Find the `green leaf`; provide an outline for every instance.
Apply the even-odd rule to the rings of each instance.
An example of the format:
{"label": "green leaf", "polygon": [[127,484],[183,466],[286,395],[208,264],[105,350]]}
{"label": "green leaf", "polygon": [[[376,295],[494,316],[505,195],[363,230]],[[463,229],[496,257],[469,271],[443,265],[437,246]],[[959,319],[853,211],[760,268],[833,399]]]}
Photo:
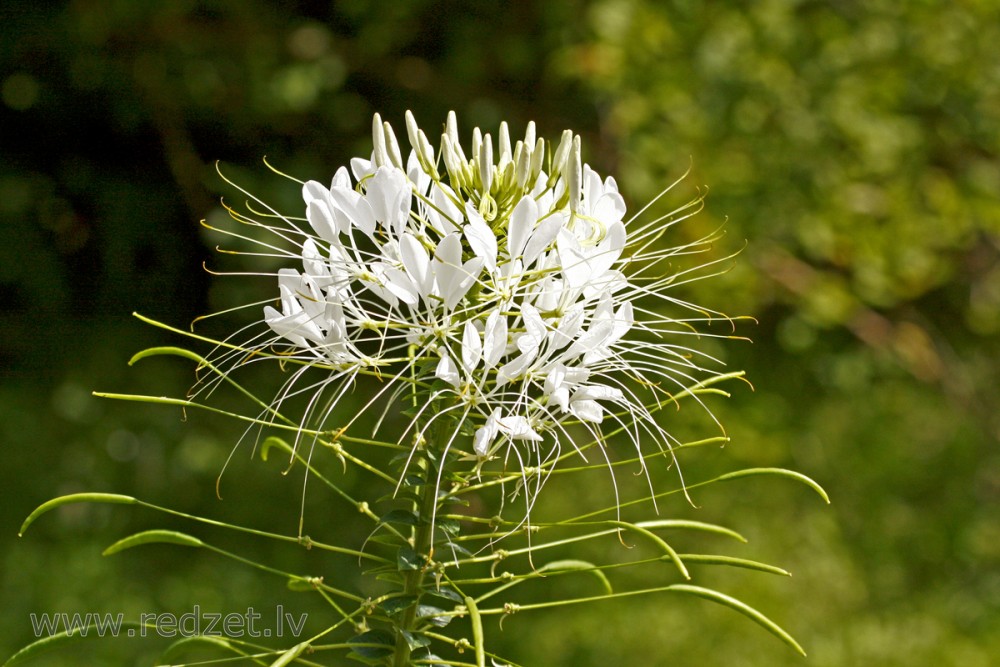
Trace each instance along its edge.
{"label": "green leaf", "polygon": [[424,564],[424,558],[416,553],[414,549],[405,544],[399,549],[397,557],[397,569],[400,571],[412,571],[419,570]]}
{"label": "green leaf", "polygon": [[365,661],[378,661],[394,652],[395,641],[392,634],[383,630],[369,630],[348,640],[354,654]]}
{"label": "green leaf", "polygon": [[428,645],[431,643],[430,639],[422,635],[408,631],[400,630],[401,634],[407,643],[411,651]]}
{"label": "green leaf", "polygon": [[204,543],[200,540],[187,534],[174,531],[154,529],[145,531],[131,535],[116,542],[105,549],[103,555],[108,556],[133,547],[153,543],[164,543],[192,547],[203,547]]}
{"label": "green leaf", "polygon": [[416,526],[419,522],[419,518],[417,514],[411,511],[402,509],[392,509],[380,518],[380,523],[389,524],[394,524],[412,526]]}
{"label": "green leaf", "polygon": [[446,611],[437,607],[429,605],[419,605],[417,609],[417,618],[426,620],[436,627],[444,627],[451,622],[453,616],[447,615]]}
{"label": "green leaf", "polygon": [[830,503],[829,497],[825,490],[816,482],[807,476],[801,473],[781,468],[750,468],[725,474],[717,478],[717,481],[726,481],[745,477],[761,475],[769,475],[789,478],[802,483],[811,488],[828,504]]}
{"label": "green leaf", "polygon": [[[3,663],[3,667],[13,667],[54,649],[83,640],[101,638],[97,633],[99,628],[102,634],[108,634],[108,628],[103,625],[91,624],[80,628],[76,628],[44,637],[24,647]],[[119,626],[119,631],[133,629],[137,630],[143,627],[140,623],[123,623]]]}
{"label": "green leaf", "polygon": [[431,589],[424,592],[427,594],[458,603],[464,603],[464,597],[452,589],[447,587],[441,587],[439,588]]}
{"label": "green leaf", "polygon": [[736,599],[714,590],[687,584],[675,584],[666,588],[669,590],[684,593],[710,600],[728,607],[746,616],[777,637],[800,654],[806,656],[804,649],[782,628],[754,608]]}
{"label": "green leaf", "polygon": [[24,521],[17,535],[21,536],[38,517],[47,512],[63,505],[88,502],[95,503],[122,504],[138,504],[138,500],[132,497],[118,494],[102,493],[78,493],[58,497],[50,500],[37,507]]}
{"label": "green leaf", "polygon": [[455,557],[472,557],[474,553],[457,543],[453,542],[447,542],[439,547],[442,551],[447,549]]}
{"label": "green leaf", "polygon": [[461,526],[460,522],[454,519],[446,518],[438,519],[436,526],[439,529],[445,534],[451,536],[455,536],[459,534]]}
{"label": "green leaf", "polygon": [[398,585],[402,585],[404,579],[396,569],[391,571],[382,572],[375,575],[376,580]]}
{"label": "green leaf", "polygon": [[383,609],[388,616],[393,616],[412,606],[417,602],[418,596],[414,595],[403,595],[403,596],[391,598],[383,601],[379,606]]}
{"label": "green leaf", "polygon": [[400,536],[394,533],[384,531],[371,535],[368,539],[367,537],[368,542],[393,546],[398,546],[402,539]]}

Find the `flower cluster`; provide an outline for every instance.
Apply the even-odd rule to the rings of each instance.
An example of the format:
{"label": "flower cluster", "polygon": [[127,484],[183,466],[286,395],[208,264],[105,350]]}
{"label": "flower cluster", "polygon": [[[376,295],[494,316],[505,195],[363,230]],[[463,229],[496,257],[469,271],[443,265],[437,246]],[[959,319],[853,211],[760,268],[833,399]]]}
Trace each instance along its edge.
{"label": "flower cluster", "polygon": [[[329,187],[311,180],[302,186],[308,225],[297,245],[302,269],[283,268],[278,274],[281,308],[264,307],[264,320],[280,339],[266,342],[309,365],[324,365],[347,376],[361,368],[424,382],[435,398],[452,395],[451,409],[477,426],[472,443],[475,454],[487,458],[506,441],[544,442],[547,430],[559,441],[571,421],[593,428],[610,415],[639,438],[638,425],[661,444],[668,440],[637,391],[653,393],[653,404],[670,395],[668,388],[684,388],[697,368],[686,349],[665,342],[647,343],[625,336],[637,326],[635,301],[648,296],[661,297],[672,276],[631,283],[623,271],[631,262],[647,268],[670,254],[659,250],[627,258],[626,207],[613,178],[602,179],[581,161],[580,138],[567,130],[554,150],[528,126],[523,140],[512,143],[506,123],[500,126],[496,150],[491,135],[474,129],[470,157],[461,148],[454,113],[449,114],[437,154],[409,112],[405,120],[412,149],[404,163],[394,131],[376,115],[373,124],[374,149],[370,159],[356,158],[336,172]],[[677,325],[677,320],[655,316],[641,326],[654,337]],[[643,242],[662,233],[653,221],[635,234]]]}

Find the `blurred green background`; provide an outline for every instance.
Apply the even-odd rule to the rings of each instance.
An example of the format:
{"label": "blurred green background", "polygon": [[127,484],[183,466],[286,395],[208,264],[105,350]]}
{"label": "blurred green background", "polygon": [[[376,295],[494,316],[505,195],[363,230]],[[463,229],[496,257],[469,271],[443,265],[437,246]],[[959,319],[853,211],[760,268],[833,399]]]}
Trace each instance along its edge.
{"label": "blurred green background", "polygon": [[[692,455],[688,476],[745,466],[785,466],[817,478],[833,496],[830,508],[782,481],[735,485],[661,508],[663,515],[721,521],[751,537],[737,555],[776,563],[795,573],[789,580],[730,573],[716,582],[784,624],[811,653],[805,661],[741,617],[704,602],[659,598],[520,616],[486,630],[497,649],[528,665],[991,665],[1000,653],[1000,260],[1000,13],[993,2],[793,1],[723,3],[598,0],[590,2],[321,2],[76,0],[65,4],[6,0],[0,8],[0,442],[3,451],[0,520],[0,658],[33,639],[28,614],[46,611],[187,611],[193,603],[219,610],[278,603],[322,615],[272,579],[181,548],[148,548],[105,559],[100,549],[131,530],[176,526],[236,548],[264,548],[263,558],[312,572],[342,566],[312,554],[220,536],[132,508],[79,506],[45,517],[23,539],[15,537],[23,516],[53,495],[89,490],[134,494],[152,502],[286,533],[295,531],[302,480],[239,449],[222,481],[223,501],[215,500],[214,482],[241,430],[221,419],[93,399],[91,389],[181,396],[194,379],[190,367],[160,359],[129,370],[126,359],[143,346],[181,342],[130,317],[134,310],[183,328],[198,315],[276,293],[268,280],[210,277],[199,265],[226,266],[211,249],[220,240],[197,224],[223,218],[218,197],[242,201],[214,172],[219,159],[225,174],[286,212],[301,206],[297,189],[264,168],[262,156],[292,175],[324,181],[351,156],[370,151],[369,122],[376,110],[401,131],[406,108],[429,130],[454,108],[464,131],[508,120],[516,133],[532,118],[547,138],[568,127],[584,134],[585,158],[602,173],[615,173],[632,211],[692,166],[673,203],[709,186],[707,211],[676,229],[677,244],[726,224],[717,257],[743,250],[725,276],[687,286],[686,298],[758,320],[741,331],[754,341],[710,348],[747,372],[755,392],[733,385],[734,399],[711,406],[733,439],[726,449]],[[164,642],[123,640],[48,655],[37,664],[151,664]],[[307,517],[324,517],[326,498],[309,494]],[[323,530],[351,530],[354,519],[334,514]],[[237,317],[204,330],[224,333]],[[705,419],[689,431],[715,433]]]}

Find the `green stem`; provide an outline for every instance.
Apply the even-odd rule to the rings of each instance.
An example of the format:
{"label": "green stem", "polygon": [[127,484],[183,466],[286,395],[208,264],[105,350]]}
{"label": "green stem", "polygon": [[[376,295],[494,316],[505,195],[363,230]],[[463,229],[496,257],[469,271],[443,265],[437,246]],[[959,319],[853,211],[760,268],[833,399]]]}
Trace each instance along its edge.
{"label": "green stem", "polygon": [[431,520],[436,508],[437,498],[437,489],[429,459],[421,456],[417,463],[426,465],[428,478],[423,487],[420,503],[415,503],[418,515],[418,519],[413,540],[413,549],[424,564],[419,569],[407,571],[404,576],[404,595],[415,597],[414,603],[405,610],[397,628],[397,632],[393,663],[394,667],[407,667],[413,664],[410,659],[411,652],[409,644],[403,633],[413,631],[417,625],[417,613],[427,567],[433,555],[433,526]]}

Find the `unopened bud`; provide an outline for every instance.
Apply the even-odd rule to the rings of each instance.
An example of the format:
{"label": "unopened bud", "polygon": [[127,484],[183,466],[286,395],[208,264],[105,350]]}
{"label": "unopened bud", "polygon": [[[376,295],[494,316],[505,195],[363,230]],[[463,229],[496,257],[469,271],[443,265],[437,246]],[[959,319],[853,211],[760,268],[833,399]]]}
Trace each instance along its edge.
{"label": "unopened bud", "polygon": [[392,164],[398,168],[403,170],[403,163],[400,150],[399,145],[394,132],[388,122],[384,122],[383,127],[385,138],[386,150]]}
{"label": "unopened bud", "polygon": [[373,139],[373,151],[376,167],[382,167],[391,164],[386,150],[385,139],[385,133],[380,115],[375,113],[373,119],[372,133]]}
{"label": "unopened bud", "polygon": [[500,125],[498,137],[498,164],[502,164],[506,160],[512,160],[511,142],[508,125],[504,120]]}
{"label": "unopened bud", "polygon": [[484,193],[488,193],[491,188],[494,172],[492,137],[487,133],[483,138],[479,153],[479,171]]}
{"label": "unopened bud", "polygon": [[573,138],[572,146],[567,164],[568,180],[569,208],[573,214],[578,213],[581,195],[582,170],[581,155],[581,140],[579,134]]}

